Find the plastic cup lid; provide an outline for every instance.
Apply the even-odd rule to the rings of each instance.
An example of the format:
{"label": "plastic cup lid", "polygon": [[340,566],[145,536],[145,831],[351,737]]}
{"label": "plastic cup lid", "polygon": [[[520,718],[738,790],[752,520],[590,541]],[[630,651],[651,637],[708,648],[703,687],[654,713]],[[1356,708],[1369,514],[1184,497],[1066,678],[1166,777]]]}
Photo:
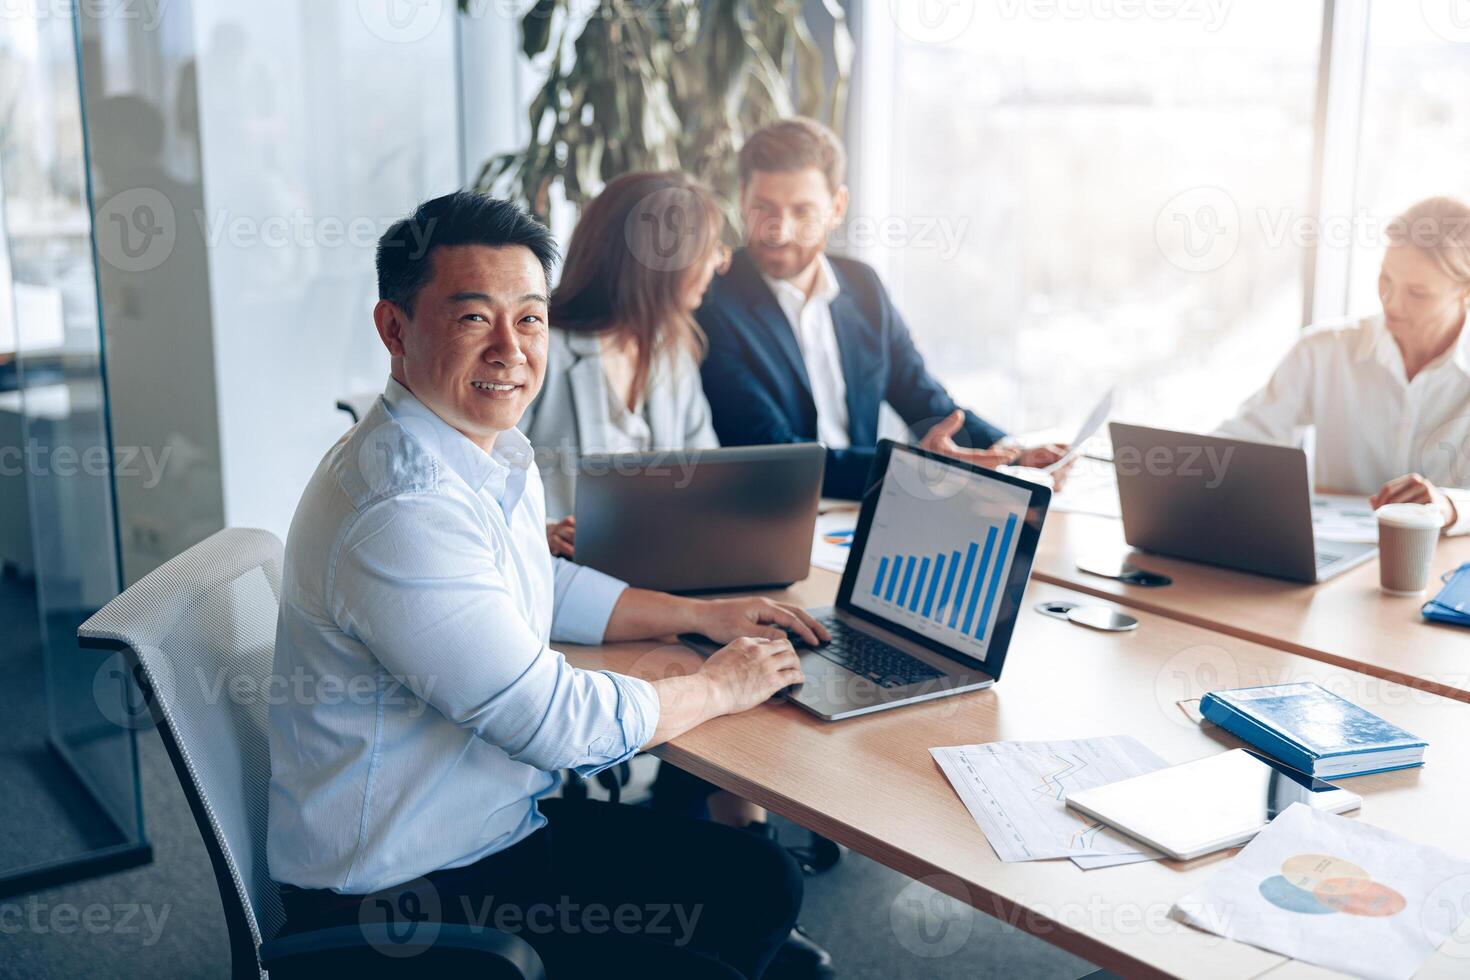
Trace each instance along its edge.
{"label": "plastic cup lid", "polygon": [[1403,528],[1416,529],[1440,528],[1443,524],[1443,513],[1437,508],[1429,504],[1396,503],[1382,506],[1375,511],[1376,518],[1381,523]]}

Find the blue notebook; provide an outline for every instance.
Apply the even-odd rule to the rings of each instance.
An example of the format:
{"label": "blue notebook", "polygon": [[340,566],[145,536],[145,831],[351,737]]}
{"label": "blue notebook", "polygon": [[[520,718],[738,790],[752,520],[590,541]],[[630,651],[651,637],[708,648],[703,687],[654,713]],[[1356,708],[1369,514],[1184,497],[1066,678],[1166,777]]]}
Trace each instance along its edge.
{"label": "blue notebook", "polygon": [[1319,778],[1332,779],[1423,765],[1424,741],[1311,682],[1211,692],[1202,699],[1200,709],[1204,718],[1293,768]]}
{"label": "blue notebook", "polygon": [[1422,613],[1427,619],[1463,626],[1470,626],[1470,561],[1444,576],[1445,587],[1423,606]]}

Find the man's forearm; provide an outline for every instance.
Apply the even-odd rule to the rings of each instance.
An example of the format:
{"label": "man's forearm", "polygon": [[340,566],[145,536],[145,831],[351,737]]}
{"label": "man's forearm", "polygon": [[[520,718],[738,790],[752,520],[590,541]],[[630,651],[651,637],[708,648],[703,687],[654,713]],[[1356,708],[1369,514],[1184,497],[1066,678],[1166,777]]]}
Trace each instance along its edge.
{"label": "man's forearm", "polygon": [[653,734],[643,748],[648,749],[675,738],[705,722],[728,712],[728,707],[722,699],[723,693],[705,672],[699,671],[688,675],[664,678],[651,682],[659,700],[659,719]]}
{"label": "man's forearm", "polygon": [[619,597],[605,630],[604,638],[606,642],[618,642],[666,636],[694,630],[697,619],[695,611],[699,601],[650,590],[628,588]]}

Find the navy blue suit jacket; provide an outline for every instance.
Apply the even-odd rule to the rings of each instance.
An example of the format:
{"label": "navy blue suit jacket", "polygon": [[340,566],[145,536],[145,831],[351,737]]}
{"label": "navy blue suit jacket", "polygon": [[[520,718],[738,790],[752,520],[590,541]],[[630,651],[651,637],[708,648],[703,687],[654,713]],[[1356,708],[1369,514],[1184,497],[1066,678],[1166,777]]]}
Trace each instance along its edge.
{"label": "navy blue suit jacket", "polygon": [[[723,446],[817,441],[816,408],[797,339],[789,320],[744,249],[735,255],[730,271],[713,282],[696,317],[711,344],[702,368],[703,387],[712,409],[714,427]],[[899,313],[872,267],[851,259],[830,258],[840,290],[831,310],[846,387],[850,448],[828,450],[823,492],[826,497],[861,498],[876,451],[879,407],[886,400],[915,432],[921,434],[957,408],[946,389],[929,374]],[[984,449],[1003,437],[1003,431],[966,410],[965,433],[969,445]]]}

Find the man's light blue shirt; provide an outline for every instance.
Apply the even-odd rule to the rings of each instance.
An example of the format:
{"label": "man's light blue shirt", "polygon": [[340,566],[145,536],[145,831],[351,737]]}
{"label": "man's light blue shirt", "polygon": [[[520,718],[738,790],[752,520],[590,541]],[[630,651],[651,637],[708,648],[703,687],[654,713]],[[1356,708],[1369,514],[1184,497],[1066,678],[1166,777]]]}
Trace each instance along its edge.
{"label": "man's light blue shirt", "polygon": [[308,484],[288,534],[274,670],[285,694],[270,706],[271,777],[267,861],[276,881],[358,895],[395,885],[438,869],[467,865],[514,844],[545,823],[535,803],[558,785],[558,770],[572,767],[585,776],[626,759],[650,739],[658,721],[658,699],[650,684],[627,676],[574,669],[548,642],[599,643],[624,583],[549,555],[542,488],[530,444],[518,430],[503,432],[487,454],[391,379],[382,399],[325,457]]}

